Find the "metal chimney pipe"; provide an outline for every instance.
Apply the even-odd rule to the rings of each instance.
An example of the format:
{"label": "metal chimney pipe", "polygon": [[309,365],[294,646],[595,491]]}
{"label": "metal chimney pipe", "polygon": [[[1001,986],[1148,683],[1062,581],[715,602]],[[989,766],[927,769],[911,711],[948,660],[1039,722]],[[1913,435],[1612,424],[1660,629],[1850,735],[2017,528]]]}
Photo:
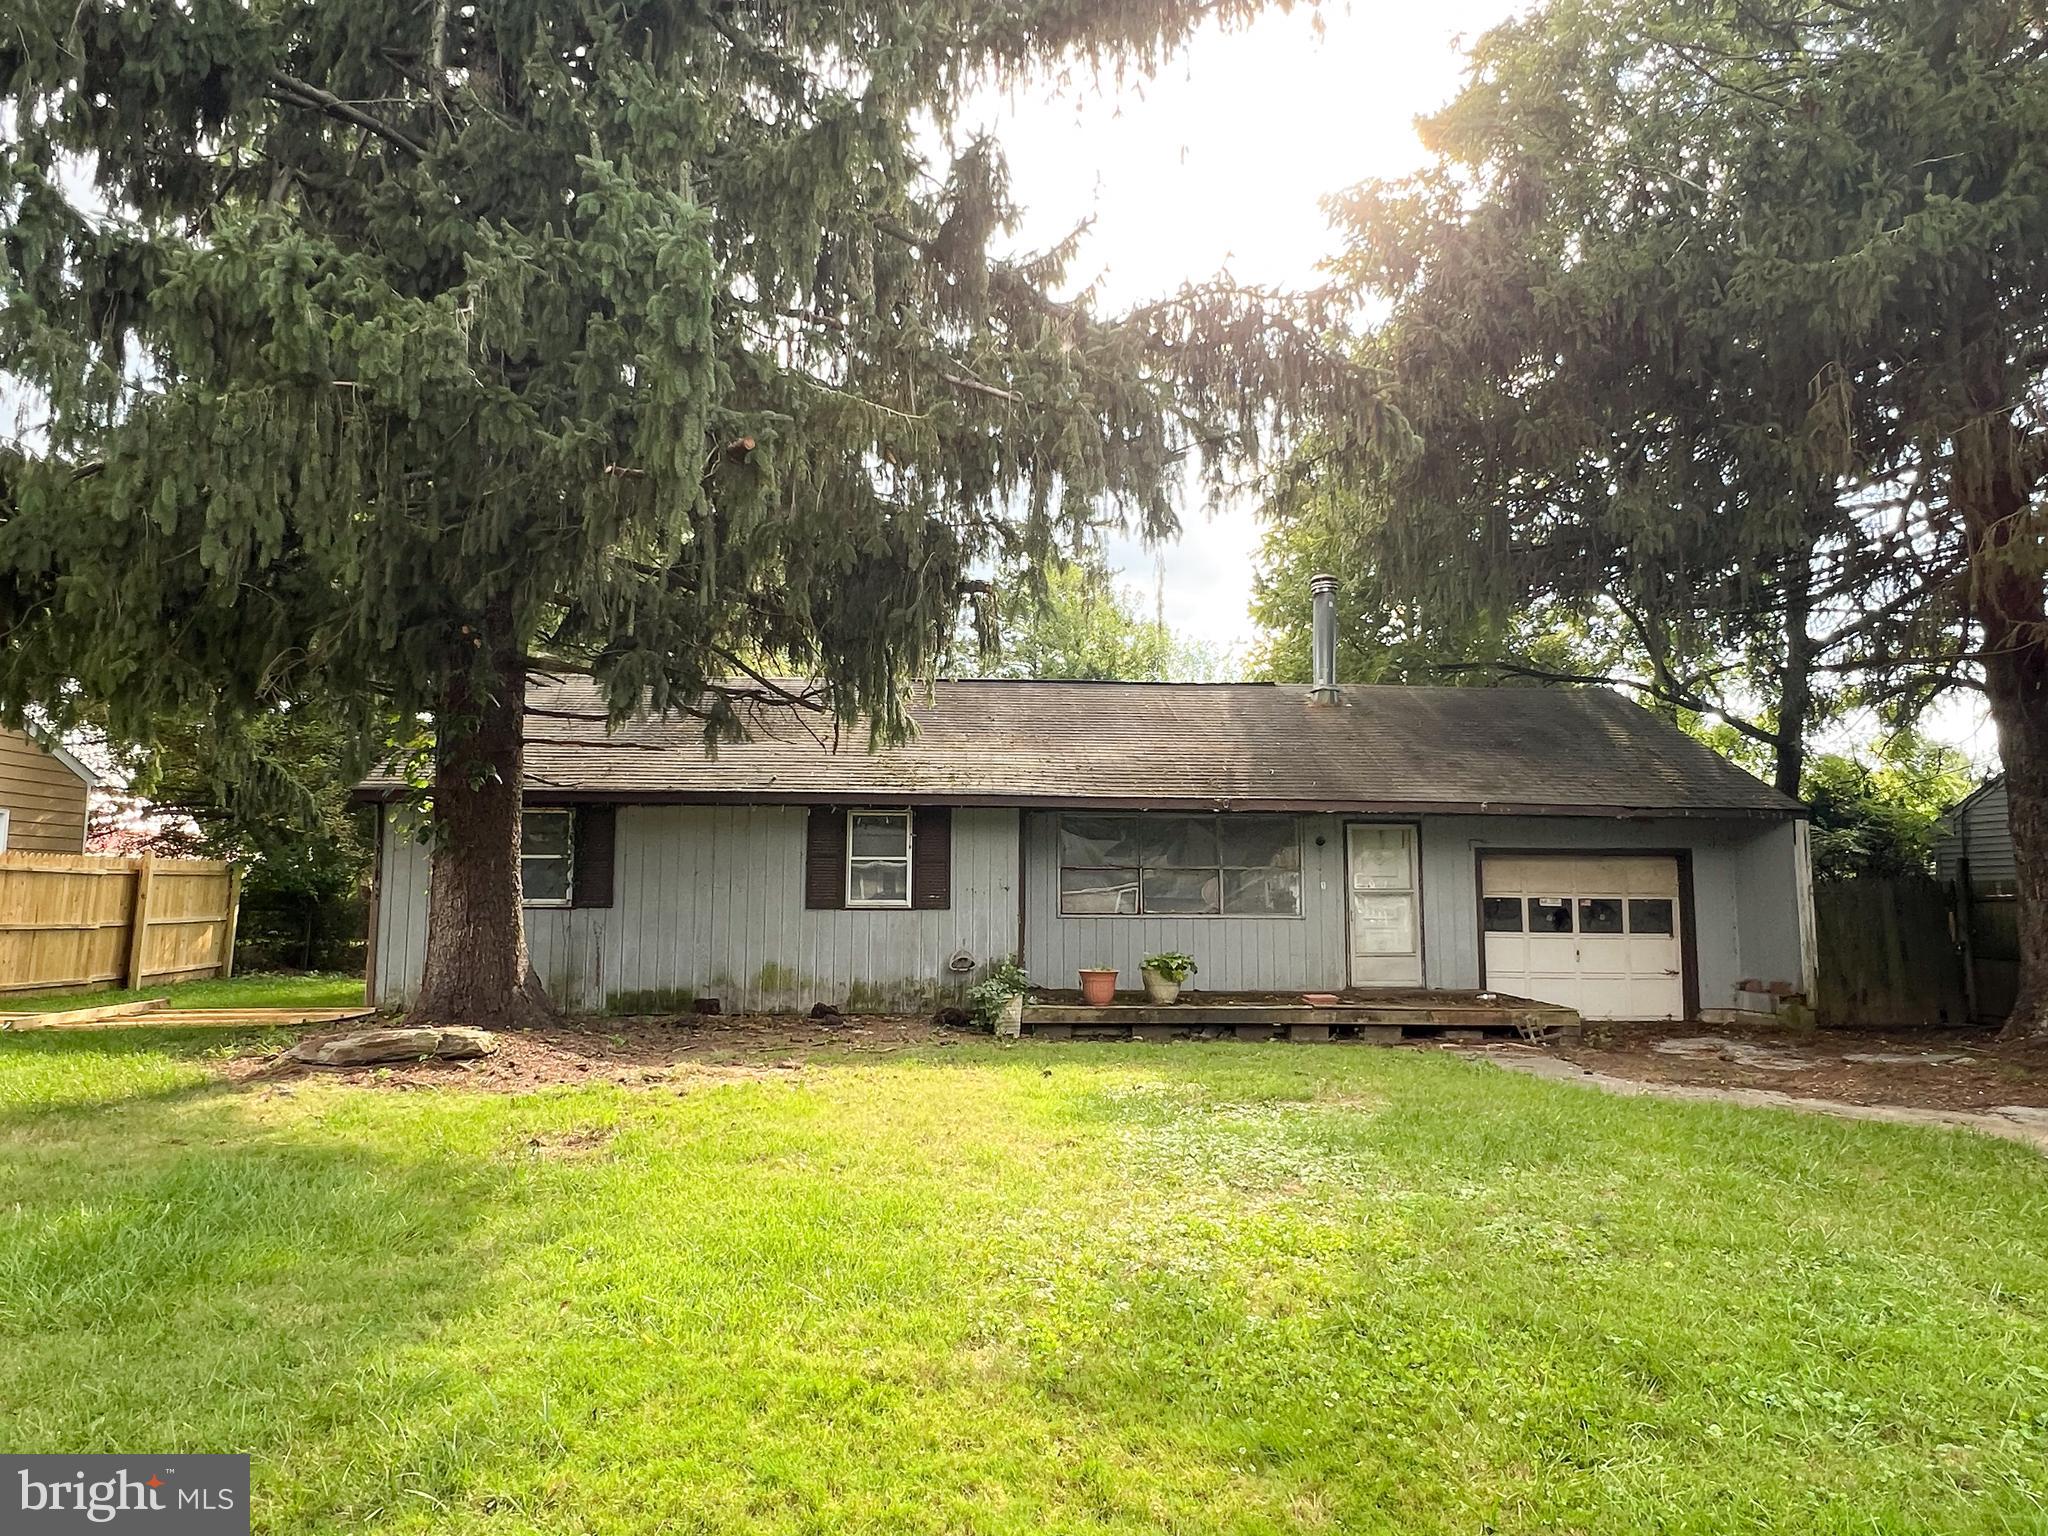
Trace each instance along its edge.
{"label": "metal chimney pipe", "polygon": [[1337,578],[1327,573],[1318,573],[1311,578],[1310,589],[1312,596],[1312,679],[1311,702],[1333,704],[1341,702],[1342,696],[1337,684],[1337,629],[1336,608]]}

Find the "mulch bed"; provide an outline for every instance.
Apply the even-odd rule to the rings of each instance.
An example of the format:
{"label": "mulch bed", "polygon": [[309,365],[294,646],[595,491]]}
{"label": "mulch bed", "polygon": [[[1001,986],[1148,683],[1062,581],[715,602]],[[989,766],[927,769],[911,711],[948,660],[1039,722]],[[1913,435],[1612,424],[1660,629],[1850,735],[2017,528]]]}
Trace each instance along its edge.
{"label": "mulch bed", "polygon": [[[1999,1043],[1995,1027],[1790,1031],[1759,1026],[1657,1023],[1653,1024],[1589,1024],[1581,1044],[1559,1048],[1556,1054],[1591,1070],[1639,1080],[1727,1088],[1764,1088],[1800,1097],[1957,1110],[1980,1110],[2009,1105],[2048,1106],[2048,1043]],[[1672,1054],[1654,1049],[1658,1043],[1705,1038],[1732,1041],[1736,1048]],[[1847,1054],[1922,1057],[1966,1057],[1963,1061],[1854,1062],[1843,1059]],[[1745,1059],[1744,1046],[1761,1047],[1768,1066]]]}

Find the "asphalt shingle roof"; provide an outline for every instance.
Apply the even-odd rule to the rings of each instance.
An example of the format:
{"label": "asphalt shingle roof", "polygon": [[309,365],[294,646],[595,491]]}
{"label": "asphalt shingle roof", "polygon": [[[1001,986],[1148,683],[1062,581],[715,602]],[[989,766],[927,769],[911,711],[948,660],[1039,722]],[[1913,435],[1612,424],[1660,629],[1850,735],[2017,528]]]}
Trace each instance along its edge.
{"label": "asphalt shingle roof", "polygon": [[[834,738],[830,723],[789,709],[758,709],[750,715],[751,740],[705,756],[700,723],[687,718],[636,721],[608,734],[601,722],[529,714],[528,793],[536,799],[1090,805],[1121,807],[1520,812],[1782,816],[1799,813],[1798,805],[1638,705],[1603,689],[1346,687],[1340,705],[1315,703],[1303,685],[942,681],[911,699],[917,734],[903,745],[871,753],[864,730]],[[601,701],[587,678],[533,683],[528,705],[572,714],[601,712]]]}

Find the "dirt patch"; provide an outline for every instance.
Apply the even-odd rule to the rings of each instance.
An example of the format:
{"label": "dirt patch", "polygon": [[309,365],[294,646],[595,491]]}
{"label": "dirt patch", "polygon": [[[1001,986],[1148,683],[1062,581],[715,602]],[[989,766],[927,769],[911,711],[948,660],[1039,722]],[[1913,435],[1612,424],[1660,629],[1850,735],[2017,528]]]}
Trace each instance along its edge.
{"label": "dirt patch", "polygon": [[[2048,1045],[2000,1044],[1992,1029],[1790,1031],[1752,1025],[1589,1024],[1584,1041],[1544,1052],[1590,1071],[1640,1082],[1727,1089],[1753,1089],[1854,1104],[1979,1111],[2010,1105],[2048,1107]],[[830,1020],[780,1015],[578,1020],[553,1029],[499,1034],[496,1054],[484,1058],[344,1068],[304,1068],[267,1054],[232,1060],[223,1069],[234,1082],[279,1083],[314,1075],[398,1090],[445,1087],[513,1093],[551,1085],[601,1082],[684,1092],[729,1081],[781,1079],[800,1072],[812,1055],[880,1054],[977,1038],[918,1017],[863,1015]]]}
{"label": "dirt patch", "polygon": [[1993,1028],[1790,1031],[1763,1026],[1660,1024],[1588,1024],[1583,1042],[1557,1048],[1553,1053],[1588,1070],[1638,1081],[1719,1088],[1762,1089],[1793,1096],[1866,1105],[1898,1105],[1957,1110],[1987,1110],[2007,1105],[2048,1106],[2048,1045],[1998,1042]]}
{"label": "dirt patch", "polygon": [[224,1064],[225,1075],[237,1082],[274,1082],[315,1075],[399,1090],[439,1087],[501,1092],[523,1092],[550,1085],[607,1082],[628,1086],[687,1088],[725,1081],[774,1078],[800,1072],[810,1054],[886,1053],[924,1046],[951,1044],[972,1036],[938,1028],[925,1018],[865,1015],[826,1020],[774,1015],[736,1015],[671,1019],[589,1019],[543,1030],[498,1033],[493,1055],[469,1060],[411,1062],[343,1069],[303,1067],[271,1055],[243,1057]]}

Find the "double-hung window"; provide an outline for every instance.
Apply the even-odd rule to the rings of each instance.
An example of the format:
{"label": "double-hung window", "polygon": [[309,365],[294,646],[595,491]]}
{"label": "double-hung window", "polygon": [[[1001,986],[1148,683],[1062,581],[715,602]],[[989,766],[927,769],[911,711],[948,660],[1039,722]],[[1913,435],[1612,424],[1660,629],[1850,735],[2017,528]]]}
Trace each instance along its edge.
{"label": "double-hung window", "polygon": [[908,908],[911,904],[911,814],[907,811],[854,811],[848,811],[846,905],[850,908]]}
{"label": "double-hung window", "polygon": [[571,904],[574,848],[574,812],[567,808],[526,810],[521,815],[521,884],[524,904],[531,906],[567,906]]}
{"label": "double-hung window", "polygon": [[1060,826],[1060,912],[1068,916],[1218,916],[1297,917],[1302,911],[1302,869],[1297,825],[1290,815],[1191,815],[1063,816]]}

